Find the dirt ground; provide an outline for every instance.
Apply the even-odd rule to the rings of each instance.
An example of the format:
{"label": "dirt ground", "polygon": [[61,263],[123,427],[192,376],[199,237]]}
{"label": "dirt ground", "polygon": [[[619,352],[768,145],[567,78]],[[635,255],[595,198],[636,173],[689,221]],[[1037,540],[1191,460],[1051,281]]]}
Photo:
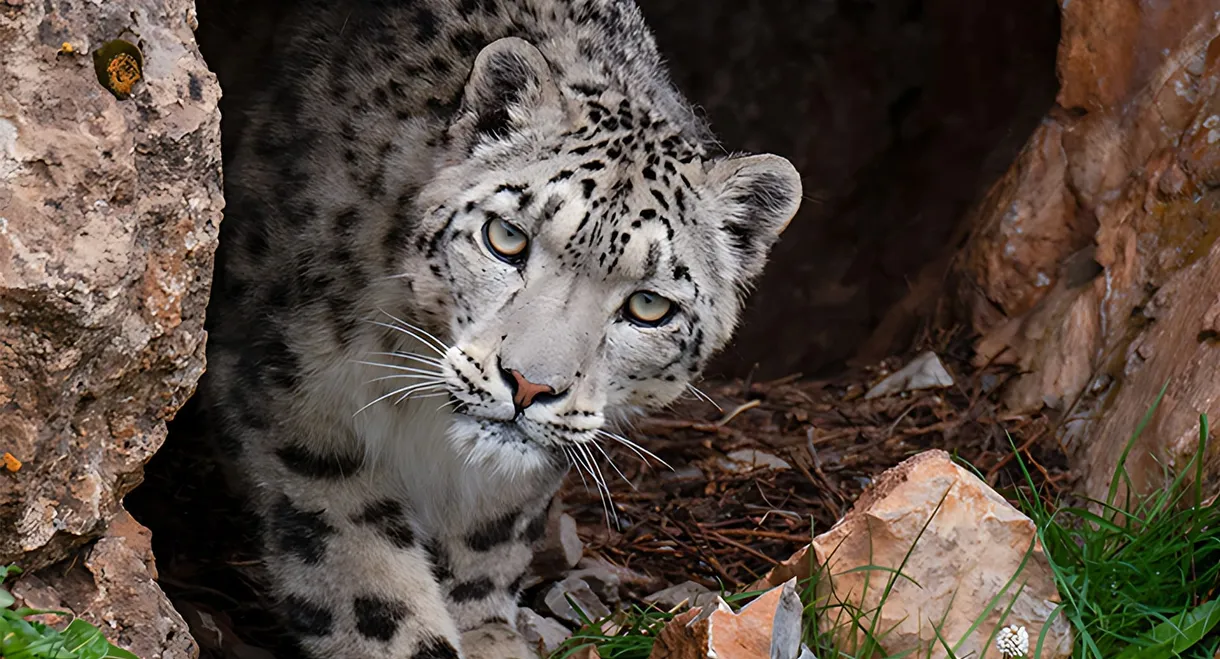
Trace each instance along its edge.
{"label": "dirt ground", "polygon": [[[571,474],[562,494],[567,511],[577,519],[586,553],[642,574],[644,578],[627,586],[636,597],[689,579],[713,588],[743,588],[839,519],[878,473],[923,450],[941,447],[970,462],[1002,493],[1019,479],[1007,437],[1011,436],[1049,490],[1071,489],[1074,477],[1054,436],[1052,420],[1041,416],[1005,416],[997,411],[994,394],[1011,374],[1001,368],[970,369],[966,344],[953,336],[923,337],[919,348],[936,350],[955,379],[953,388],[864,401],[867,388],[919,351],[866,368],[854,368],[828,379],[803,379],[797,374],[775,381],[739,380],[701,383],[708,400],[692,394],[664,413],[638,422],[624,434],[674,468],[645,463],[623,446],[609,451],[622,476],[602,463],[618,523],[611,521],[593,483]],[[194,412],[188,409],[175,421],[167,446],[148,464],[146,482],[127,498],[132,513],[153,531],[161,584],[191,624],[205,658],[265,659],[280,646],[280,634],[261,597],[252,540],[256,534],[188,426]],[[750,449],[782,460],[787,466],[753,468],[726,460],[727,454]],[[523,599],[530,602],[538,593],[526,592]]]}

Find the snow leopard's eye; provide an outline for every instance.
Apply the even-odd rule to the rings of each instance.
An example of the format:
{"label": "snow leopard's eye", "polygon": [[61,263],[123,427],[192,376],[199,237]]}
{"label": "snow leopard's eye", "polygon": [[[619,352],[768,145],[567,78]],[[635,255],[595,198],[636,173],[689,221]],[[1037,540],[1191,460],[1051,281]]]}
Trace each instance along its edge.
{"label": "snow leopard's eye", "polygon": [[483,228],[483,235],[484,241],[490,251],[503,261],[516,265],[523,263],[528,253],[529,241],[524,231],[515,225],[498,218],[492,218],[487,221]]}
{"label": "snow leopard's eye", "polygon": [[624,316],[630,321],[638,325],[653,327],[659,326],[671,318],[676,307],[670,300],[650,291],[639,291],[632,294],[625,303],[623,310]]}

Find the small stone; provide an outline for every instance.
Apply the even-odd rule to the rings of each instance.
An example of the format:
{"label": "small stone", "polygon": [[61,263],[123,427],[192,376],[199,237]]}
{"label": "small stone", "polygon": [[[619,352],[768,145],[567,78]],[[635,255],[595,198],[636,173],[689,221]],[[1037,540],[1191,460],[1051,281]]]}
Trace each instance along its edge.
{"label": "small stone", "polygon": [[574,518],[566,513],[556,513],[548,517],[548,525],[541,547],[536,550],[531,566],[532,573],[542,582],[561,578],[579,563],[583,555],[583,543],[579,537],[577,524]]}
{"label": "small stone", "polygon": [[[548,610],[558,618],[576,625],[583,624],[582,616],[590,621],[595,622],[610,615],[611,611],[597,596],[586,582],[578,578],[569,577],[553,585],[543,599]],[[568,597],[581,609],[579,615],[568,601]]]}
{"label": "small stone", "polygon": [[739,473],[752,471],[760,469],[787,470],[791,469],[790,464],[777,456],[754,449],[740,449],[732,452],[719,461],[722,468],[730,472]]}
{"label": "small stone", "polygon": [[539,650],[539,654],[544,657],[551,655],[571,636],[572,632],[557,620],[541,615],[526,606],[519,609],[516,623],[519,632],[526,641],[533,647]]}
{"label": "small stone", "polygon": [[567,576],[577,578],[587,583],[593,592],[604,602],[612,604],[619,602],[621,598],[620,588],[622,581],[619,574],[606,561],[580,561],[581,568],[572,572]]}
{"label": "small stone", "polygon": [[701,480],[705,478],[705,473],[697,466],[692,464],[688,464],[677,468],[672,471],[667,470],[660,473],[660,477],[663,481],[670,482],[679,482]]}
{"label": "small stone", "polygon": [[796,659],[817,659],[816,655],[813,652],[806,644],[802,644],[800,653]]}
{"label": "small stone", "polygon": [[928,351],[919,355],[903,368],[887,377],[872,387],[863,397],[867,400],[907,392],[928,389],[949,387],[955,383],[935,352]]}
{"label": "small stone", "polygon": [[644,601],[666,611],[672,610],[680,606],[693,608],[708,604],[716,598],[717,594],[697,582],[691,581],[686,581],[644,597]]}
{"label": "small stone", "polygon": [[536,659],[536,653],[517,630],[502,622],[485,624],[462,633],[460,642],[465,659]]}

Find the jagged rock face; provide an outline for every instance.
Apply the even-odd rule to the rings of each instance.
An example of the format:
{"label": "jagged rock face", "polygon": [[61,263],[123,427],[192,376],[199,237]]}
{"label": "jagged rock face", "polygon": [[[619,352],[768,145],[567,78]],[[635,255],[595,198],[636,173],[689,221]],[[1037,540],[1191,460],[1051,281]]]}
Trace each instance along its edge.
{"label": "jagged rock face", "polygon": [[[1006,175],[993,188],[972,219],[974,233],[959,261],[959,292],[980,335],[978,362],[1015,363],[1025,375],[1006,392],[1008,406],[1018,411],[1048,406],[1070,414],[1067,438],[1085,472],[1086,489],[1094,496],[1104,496],[1126,442],[1166,382],[1166,396],[1127,465],[1137,489],[1157,487],[1163,466],[1182,468],[1197,448],[1199,414],[1220,415],[1220,351],[1216,350],[1220,313],[1220,193],[1220,34],[1219,3],[1203,0],[1112,1],[1084,0],[1065,3],[1058,65],[1061,88],[1056,104]],[[1210,490],[1220,485],[1220,447],[1212,442]]]}
{"label": "jagged rock face", "polygon": [[[62,560],[104,531],[109,520],[121,511],[121,498],[140,481],[143,464],[165,440],[165,423],[191,393],[203,369],[203,320],[221,211],[218,87],[194,44],[191,0],[41,3],[10,0],[0,4],[0,198],[0,451],[10,453],[0,477],[0,562],[18,561],[28,571]],[[117,37],[139,46],[144,61],[140,77],[124,101],[101,85],[90,53]],[[102,550],[108,565],[143,565],[142,560],[118,560],[119,544],[87,548],[83,560]],[[146,570],[131,578],[152,585],[149,596],[160,597]]]}
{"label": "jagged rock face", "polygon": [[[222,206],[220,187],[218,87],[193,43],[190,0],[131,0],[121,3],[19,3],[0,6],[0,148],[0,438],[0,445],[23,465],[0,479],[0,562],[16,559],[33,568],[61,559],[69,549],[99,532],[125,493],[139,483],[141,467],[165,439],[165,423],[191,393],[203,367],[203,321]],[[142,47],[143,75],[130,99],[120,101],[98,82],[90,52],[118,37]]]}

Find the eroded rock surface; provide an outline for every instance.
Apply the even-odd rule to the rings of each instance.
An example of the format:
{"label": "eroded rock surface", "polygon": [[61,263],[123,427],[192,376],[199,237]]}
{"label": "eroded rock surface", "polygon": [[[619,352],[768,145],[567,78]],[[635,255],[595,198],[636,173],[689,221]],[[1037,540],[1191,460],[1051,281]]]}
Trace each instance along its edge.
{"label": "eroded rock surface", "polygon": [[[971,220],[975,230],[959,262],[960,296],[967,304],[980,340],[978,363],[1011,363],[1025,375],[1006,392],[1006,403],[1019,412],[1046,406],[1071,414],[1067,437],[1086,469],[1086,487],[1090,495],[1103,497],[1126,442],[1166,381],[1167,396],[1128,464],[1134,485],[1144,490],[1159,485],[1162,466],[1183,466],[1196,448],[1198,414],[1220,415],[1218,324],[1220,309],[1220,117],[1220,4],[1213,0],[1081,1],[1062,3],[1062,33],[1058,63],[1061,87],[1056,104],[1006,175],[992,189]],[[1212,479],[1220,478],[1220,447],[1213,441]]]}
{"label": "eroded rock surface", "polygon": [[[203,320],[221,211],[218,88],[193,42],[191,0],[129,0],[125,2],[0,3],[0,207],[0,447],[22,463],[18,470],[0,473],[0,562],[15,561],[30,570],[61,561],[106,531],[108,522],[121,512],[121,498],[140,482],[143,464],[165,440],[165,423],[190,395],[203,369]],[[110,534],[84,550],[84,564],[93,576],[94,595],[81,590],[64,601],[87,615],[113,615],[115,625],[102,625],[126,640],[123,624],[169,625],[139,632],[165,639],[163,646],[141,645],[144,656],[188,657],[192,644],[151,579],[151,556]],[[90,53],[118,37],[140,47],[144,66],[129,98],[121,100],[100,85]],[[163,614],[156,624],[136,617],[154,610]]]}

